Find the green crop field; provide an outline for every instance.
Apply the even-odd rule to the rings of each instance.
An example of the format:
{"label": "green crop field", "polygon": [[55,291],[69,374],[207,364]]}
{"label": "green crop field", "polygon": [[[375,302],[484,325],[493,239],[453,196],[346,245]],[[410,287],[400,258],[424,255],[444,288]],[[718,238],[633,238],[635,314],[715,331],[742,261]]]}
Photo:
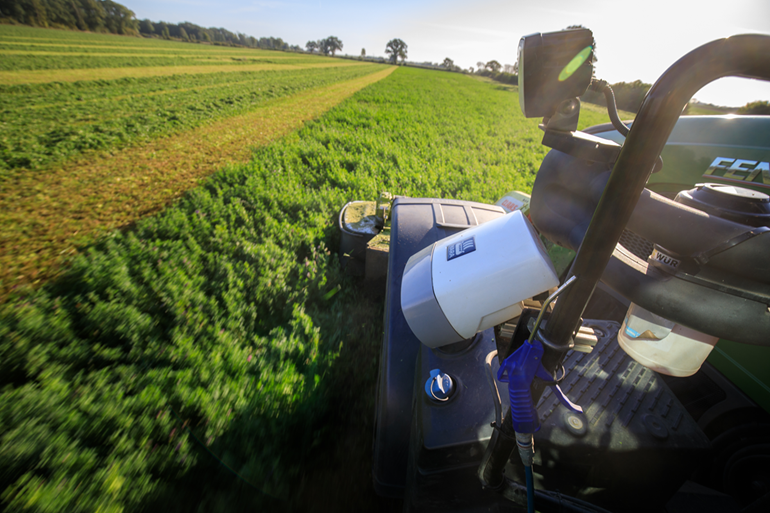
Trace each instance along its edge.
{"label": "green crop field", "polygon": [[219,119],[231,117],[253,109],[261,103],[273,98],[292,95],[309,88],[319,87],[369,74],[382,67],[376,63],[356,66],[284,71],[239,72],[113,80],[106,84],[96,81],[0,87],[0,110],[4,118],[0,131],[0,138],[3,142],[0,164],[6,173],[16,169],[33,170],[66,160],[87,150],[110,148],[185,130]]}
{"label": "green crop field", "polygon": [[[185,130],[213,120],[230,117],[252,109],[269,99],[366,75],[378,70],[381,66],[315,56],[258,50],[142,40],[137,38],[83,34],[76,40],[70,32],[0,26],[0,80],[0,181],[11,169],[35,169],[66,160],[87,150],[112,148],[136,141]],[[51,41],[52,35],[63,37],[57,47],[48,42],[38,47],[30,37],[22,45],[17,44],[17,33],[39,35],[42,41]],[[69,44],[95,43],[100,43],[87,54],[72,52]],[[101,68],[114,68],[122,72],[118,76],[90,75]],[[114,52],[127,47],[133,55],[123,58]],[[18,70],[38,70],[31,80]],[[106,82],[98,78],[120,78]],[[62,68],[70,73],[60,76]],[[159,51],[169,57],[157,57]]]}
{"label": "green crop field", "polygon": [[[0,54],[4,53],[0,73],[0,248],[0,303],[12,287],[41,282],[55,275],[64,259],[102,230],[124,226],[157,210],[228,161],[247,161],[252,147],[261,145],[317,116],[337,102],[394,69],[382,65],[301,54],[18,27],[0,26]],[[27,58],[56,69],[23,69]],[[143,56],[168,55],[148,67]],[[123,51],[132,53],[130,58],[115,57]],[[130,63],[136,54],[142,67]]]}
{"label": "green crop field", "polygon": [[[374,390],[382,328],[382,301],[363,292],[356,281],[340,272],[336,251],[340,241],[334,218],[348,200],[373,198],[382,190],[408,196],[434,196],[492,202],[511,189],[529,191],[544,153],[536,120],[526,120],[519,111],[516,88],[453,73],[400,68],[282,138],[254,150],[248,163],[227,165],[165,209],[122,230],[111,230],[80,249],[61,275],[41,287],[14,289],[0,309],[0,501],[8,511],[199,511],[385,509],[392,505],[371,495],[370,459]],[[88,132],[108,149],[179,130],[182,135],[195,126],[247,111],[248,99],[328,90],[320,86],[384,69],[357,66],[328,70],[284,71],[254,76],[231,74],[194,75],[172,81],[136,79],[100,83],[6,86],[0,91],[4,124],[26,122],[34,136],[24,137],[4,127],[3,148],[8,176],[46,176],[53,164],[93,150],[78,137]],[[60,32],[67,43],[141,46],[155,52],[164,42]],[[56,129],[79,144],[41,144]],[[581,126],[608,121],[605,114],[584,110]],[[20,29],[0,27],[5,42],[32,36]],[[55,45],[59,31],[33,32]],[[144,115],[156,121],[143,133]],[[6,179],[3,186],[30,182]],[[194,45],[170,44],[185,50]]]}

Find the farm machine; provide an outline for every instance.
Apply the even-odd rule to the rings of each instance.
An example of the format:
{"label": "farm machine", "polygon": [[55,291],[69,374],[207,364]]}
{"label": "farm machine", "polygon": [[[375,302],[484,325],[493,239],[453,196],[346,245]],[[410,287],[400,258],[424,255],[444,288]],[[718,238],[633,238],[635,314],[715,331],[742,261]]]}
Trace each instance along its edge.
{"label": "farm machine", "polygon": [[[593,35],[587,28],[524,36],[518,48],[520,106],[526,117],[542,118],[543,144],[551,148],[538,171],[531,195],[510,194],[496,205],[436,198],[380,198],[378,212],[352,219],[352,205],[341,212],[344,252],[366,268],[386,260],[384,333],[377,392],[373,464],[374,487],[380,495],[403,497],[406,511],[739,512],[770,511],[770,196],[770,116],[681,116],[692,95],[711,81],[728,76],[770,80],[770,36],[740,35],[707,43],[679,59],[652,85],[630,127],[619,119],[611,87],[593,76]],[[579,99],[588,88],[605,93],[611,123],[578,132]],[[365,244],[384,225],[378,244]]]}

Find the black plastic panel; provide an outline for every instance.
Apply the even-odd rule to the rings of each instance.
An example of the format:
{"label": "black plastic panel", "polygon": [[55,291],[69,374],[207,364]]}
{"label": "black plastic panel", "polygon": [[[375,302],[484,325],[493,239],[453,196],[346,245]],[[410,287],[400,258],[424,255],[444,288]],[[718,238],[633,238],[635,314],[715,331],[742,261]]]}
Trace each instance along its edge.
{"label": "black plastic panel", "polygon": [[391,234],[384,323],[385,331],[381,355],[376,408],[373,474],[375,490],[382,496],[402,496],[404,492],[411,419],[412,414],[413,384],[416,360],[421,344],[410,329],[402,312],[400,303],[402,275],[407,261],[415,253],[439,240],[456,233],[462,229],[489,221],[506,213],[500,207],[472,202],[452,200],[407,198],[395,199],[392,211]]}
{"label": "black plastic panel", "polygon": [[[494,330],[490,329],[477,335],[472,345],[460,354],[446,355],[426,347],[421,348],[414,384],[415,390],[415,401],[408,472],[408,483],[405,496],[405,511],[424,512],[434,511],[449,512],[505,511],[520,511],[514,504],[503,499],[496,493],[483,490],[475,474],[492,433],[491,423],[495,420],[493,397],[487,379],[486,356],[496,348]],[[431,370],[436,368],[448,374],[457,384],[457,392],[447,403],[436,403],[419,390]],[[497,382],[503,402],[508,398],[507,385]],[[495,360],[493,367],[496,371],[498,366]]]}

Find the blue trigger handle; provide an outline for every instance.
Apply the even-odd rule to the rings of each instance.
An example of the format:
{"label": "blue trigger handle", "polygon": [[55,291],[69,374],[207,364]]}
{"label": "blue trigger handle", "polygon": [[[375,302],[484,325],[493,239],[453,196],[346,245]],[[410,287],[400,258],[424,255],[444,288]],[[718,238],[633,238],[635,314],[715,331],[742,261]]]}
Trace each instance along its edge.
{"label": "blue trigger handle", "polygon": [[[541,343],[536,339],[533,343],[527,341],[504,361],[499,370],[497,375],[499,382],[508,383],[509,398],[514,431],[518,433],[536,433],[540,428],[539,418],[531,393],[531,384],[535,376],[548,383],[552,382],[553,378],[542,365],[543,348]],[[550,384],[551,389],[564,406],[577,413],[583,413],[582,408],[569,400],[557,384]]]}

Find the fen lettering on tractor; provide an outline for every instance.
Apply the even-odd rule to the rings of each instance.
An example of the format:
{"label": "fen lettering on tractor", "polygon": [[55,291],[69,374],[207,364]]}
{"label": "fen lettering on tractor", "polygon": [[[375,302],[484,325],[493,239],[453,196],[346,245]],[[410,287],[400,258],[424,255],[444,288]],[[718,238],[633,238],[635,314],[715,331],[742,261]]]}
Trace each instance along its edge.
{"label": "fen lettering on tractor", "polygon": [[[342,211],[343,251],[369,271],[386,261],[384,335],[377,393],[373,467],[374,485],[379,494],[402,497],[408,511],[560,511],[729,512],[770,511],[770,196],[770,116],[679,117],[692,95],[709,82],[729,75],[770,81],[770,36],[740,35],[703,44],[674,63],[649,90],[630,128],[619,119],[611,87],[593,77],[593,34],[586,28],[522,37],[518,50],[520,107],[527,117],[542,117],[543,144],[551,148],[539,169],[531,196],[511,194],[494,205],[432,198],[381,198],[371,226],[358,233]],[[605,94],[612,123],[577,132],[580,97],[590,87]],[[388,228],[366,245],[382,224]]]}

